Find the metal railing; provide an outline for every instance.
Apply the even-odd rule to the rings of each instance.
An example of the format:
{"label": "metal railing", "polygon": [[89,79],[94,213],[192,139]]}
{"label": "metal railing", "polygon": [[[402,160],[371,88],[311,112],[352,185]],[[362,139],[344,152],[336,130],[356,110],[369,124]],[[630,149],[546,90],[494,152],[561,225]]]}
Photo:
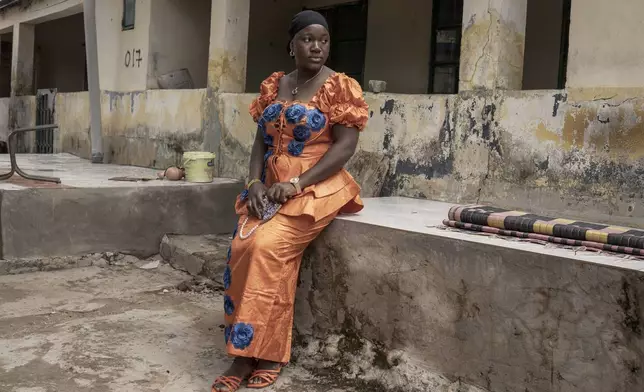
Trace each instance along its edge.
{"label": "metal railing", "polygon": [[33,127],[16,129],[11,132],[8,137],[7,142],[10,158],[11,168],[10,172],[4,174],[0,174],[0,181],[8,180],[16,173],[26,179],[38,181],[51,182],[59,184],[61,183],[60,178],[54,177],[49,177],[27,174],[19,168],[16,158],[16,136],[28,132],[51,131],[58,128],[58,125],[54,124],[50,124],[46,125],[41,125]]}

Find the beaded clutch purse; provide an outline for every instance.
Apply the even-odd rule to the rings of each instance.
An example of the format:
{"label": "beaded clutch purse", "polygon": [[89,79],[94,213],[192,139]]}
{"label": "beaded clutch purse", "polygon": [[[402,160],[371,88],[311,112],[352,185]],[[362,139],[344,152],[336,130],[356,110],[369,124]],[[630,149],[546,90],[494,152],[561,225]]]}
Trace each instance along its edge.
{"label": "beaded clutch purse", "polygon": [[262,223],[266,222],[274,217],[282,206],[280,203],[276,203],[269,201],[265,196],[264,201],[264,209],[262,213],[261,222],[254,227],[246,234],[244,234],[244,231],[249,218],[246,217],[240,229],[239,233],[240,239],[245,239],[251,236],[254,232]]}

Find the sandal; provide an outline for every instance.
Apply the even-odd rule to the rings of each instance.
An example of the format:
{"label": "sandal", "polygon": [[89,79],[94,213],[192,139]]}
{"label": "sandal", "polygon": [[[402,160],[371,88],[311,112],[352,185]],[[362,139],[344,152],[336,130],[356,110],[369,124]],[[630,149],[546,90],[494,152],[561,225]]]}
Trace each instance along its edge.
{"label": "sandal", "polygon": [[[249,381],[246,388],[253,389],[262,389],[270,386],[274,384],[277,380],[282,370],[281,367],[277,369],[259,369],[254,371],[249,378]],[[252,380],[259,378],[263,383],[251,383]]]}
{"label": "sandal", "polygon": [[[234,392],[238,390],[242,383],[242,379],[238,377],[232,376],[221,376],[216,379],[211,388],[211,392]],[[229,389],[226,391],[222,391],[215,388],[215,384],[216,385],[220,384]]]}

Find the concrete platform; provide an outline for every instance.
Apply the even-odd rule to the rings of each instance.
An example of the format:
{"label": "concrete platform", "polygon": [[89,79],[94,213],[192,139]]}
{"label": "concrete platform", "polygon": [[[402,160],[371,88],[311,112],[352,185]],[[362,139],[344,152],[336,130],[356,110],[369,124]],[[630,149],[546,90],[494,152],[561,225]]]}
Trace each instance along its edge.
{"label": "concrete platform", "polygon": [[[156,180],[135,182],[109,180],[116,177],[156,178],[157,170],[115,165],[95,165],[68,154],[54,155],[18,155],[18,163],[25,171],[42,175],[60,177],[63,183],[59,185],[25,180],[16,176],[0,185],[0,230],[2,237],[1,257],[5,259],[64,256],[109,251],[129,252],[143,256],[157,253],[162,236],[166,234],[212,234],[229,232],[236,221],[232,206],[235,198],[243,188],[243,183],[234,180],[216,179],[210,184],[194,184]],[[0,156],[0,170],[8,171],[8,156]]]}
{"label": "concrete platform", "polygon": [[[213,379],[226,369],[231,361],[224,352],[223,321],[223,300],[221,294],[181,293],[172,288],[187,277],[166,266],[153,271],[124,268],[88,268],[0,277],[0,392],[149,392],[153,391],[176,392],[208,392]],[[354,392],[375,390],[355,388],[336,379],[318,377],[295,365],[287,367],[275,388],[265,389],[269,392]]]}
{"label": "concrete platform", "polygon": [[375,382],[384,387],[414,392],[453,390],[464,391],[592,392],[644,390],[644,319],[641,311],[644,300],[644,261],[615,255],[590,252],[441,228],[441,222],[447,215],[449,204],[405,199],[366,199],[366,209],[360,215],[338,218],[308,250],[301,272],[296,305],[296,325],[301,361],[308,366],[344,366],[345,375]]}

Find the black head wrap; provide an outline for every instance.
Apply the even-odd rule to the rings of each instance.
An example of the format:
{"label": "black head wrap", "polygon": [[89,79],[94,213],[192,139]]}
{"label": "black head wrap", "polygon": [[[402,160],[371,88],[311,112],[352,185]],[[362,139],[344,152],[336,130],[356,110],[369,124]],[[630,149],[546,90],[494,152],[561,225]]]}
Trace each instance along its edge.
{"label": "black head wrap", "polygon": [[[315,11],[309,10],[305,10],[295,15],[292,20],[289,28],[289,32],[290,40],[292,41],[297,33],[306,28],[312,25],[320,25],[326,28],[328,32],[329,28],[328,23],[323,15]],[[290,53],[290,43],[289,41],[288,50]]]}

